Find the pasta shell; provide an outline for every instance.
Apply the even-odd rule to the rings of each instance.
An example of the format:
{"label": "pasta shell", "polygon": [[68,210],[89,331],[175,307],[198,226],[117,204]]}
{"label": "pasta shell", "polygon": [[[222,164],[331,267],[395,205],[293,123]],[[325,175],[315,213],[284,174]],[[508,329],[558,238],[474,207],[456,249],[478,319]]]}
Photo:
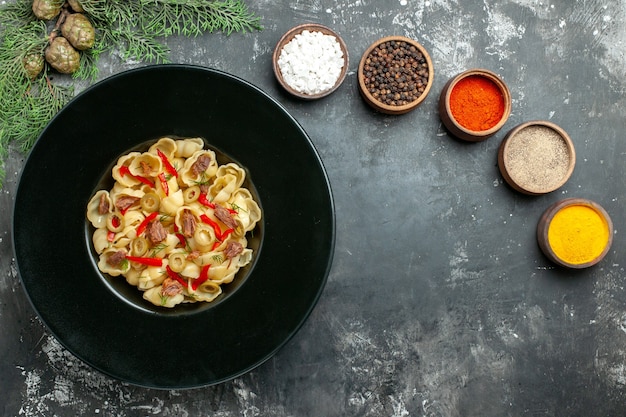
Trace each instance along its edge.
{"label": "pasta shell", "polygon": [[[214,152],[210,150],[199,150],[186,160],[183,166],[179,172],[180,181],[187,186],[191,186],[209,182],[215,175],[218,169],[218,166]],[[206,169],[205,169],[200,172],[193,168],[200,157],[209,157],[210,161]]]}
{"label": "pasta shell", "polygon": [[92,239],[95,251],[100,254],[111,245],[107,238],[108,236],[108,230],[104,228],[95,229]]}
{"label": "pasta shell", "polygon": [[230,175],[234,176],[236,179],[236,187],[239,188],[241,187],[246,177],[246,173],[245,170],[236,164],[232,163],[230,163],[223,165],[219,166],[215,175],[218,178],[223,176]]}
{"label": "pasta shell", "polygon": [[130,266],[128,262],[122,262],[116,266],[110,265],[108,262],[108,258],[120,250],[119,248],[110,248],[103,251],[99,258],[98,267],[102,273],[106,273],[112,276],[118,276],[127,272]]}
{"label": "pasta shell", "polygon": [[217,265],[211,268],[211,281],[219,284],[228,283],[232,282],[237,271],[235,263],[227,261],[219,265]]}
{"label": "pasta shell", "polygon": [[170,159],[174,157],[178,148],[177,143],[178,142],[168,137],[162,137],[155,143],[149,148],[148,152],[155,155],[158,155],[157,149],[159,150]]}
{"label": "pasta shell", "polygon": [[118,159],[117,164],[113,167],[112,172],[112,176],[115,181],[125,187],[131,187],[139,185],[140,181],[136,179],[129,175],[123,175],[120,170],[121,166],[125,166],[128,168],[134,159],[142,153],[139,152],[131,152],[127,154],[122,156]]}
{"label": "pasta shell", "polygon": [[138,289],[145,290],[158,286],[162,284],[166,277],[161,267],[156,267],[150,266],[144,269],[138,281]]}
{"label": "pasta shell", "polygon": [[231,174],[227,174],[221,177],[217,177],[213,183],[209,188],[209,194],[212,202],[218,203],[222,203],[227,201],[235,190],[240,187],[237,186],[238,180],[237,176]]}
{"label": "pasta shell", "polygon": [[180,158],[187,158],[191,157],[194,153],[203,149],[205,144],[202,138],[189,138],[176,141],[177,147],[176,151],[174,156]]}
{"label": "pasta shell", "polygon": [[199,206],[182,206],[178,208],[178,209],[175,215],[174,222],[180,233],[184,234],[185,228],[183,219],[185,210],[191,212],[195,219],[196,226],[201,223],[200,217],[203,213]]}
{"label": "pasta shell", "polygon": [[[95,194],[89,202],[87,206],[87,217],[91,224],[96,228],[102,228],[106,227],[106,223],[108,214],[113,212],[114,207],[113,202],[110,196],[108,191],[100,190]],[[100,213],[100,202],[103,197],[108,205],[108,210],[104,214]]]}
{"label": "pasta shell", "polygon": [[183,293],[172,296],[163,296],[161,292],[163,286],[159,286],[155,287],[149,289],[143,293],[143,298],[155,305],[170,308],[172,308],[181,303],[185,301],[185,297]]}
{"label": "pasta shell", "polygon": [[129,169],[130,173],[136,176],[151,177],[156,177],[163,169],[162,160],[156,155],[148,152],[144,152],[133,159],[129,165]]}
{"label": "pasta shell", "polygon": [[184,199],[182,190],[178,190],[177,192],[171,193],[166,197],[161,200],[160,211],[165,214],[169,216],[175,216],[179,208],[184,205]]}

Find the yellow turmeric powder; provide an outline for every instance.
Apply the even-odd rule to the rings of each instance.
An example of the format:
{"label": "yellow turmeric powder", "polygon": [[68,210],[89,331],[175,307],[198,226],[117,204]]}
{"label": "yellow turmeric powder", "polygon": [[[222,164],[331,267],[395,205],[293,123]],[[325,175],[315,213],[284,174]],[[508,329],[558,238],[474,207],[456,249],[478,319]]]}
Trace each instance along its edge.
{"label": "yellow turmeric powder", "polygon": [[556,213],[550,223],[548,230],[548,242],[556,256],[569,264],[578,265],[590,262],[602,254],[609,241],[609,226],[605,218],[592,207],[584,205],[571,205],[563,208]]}

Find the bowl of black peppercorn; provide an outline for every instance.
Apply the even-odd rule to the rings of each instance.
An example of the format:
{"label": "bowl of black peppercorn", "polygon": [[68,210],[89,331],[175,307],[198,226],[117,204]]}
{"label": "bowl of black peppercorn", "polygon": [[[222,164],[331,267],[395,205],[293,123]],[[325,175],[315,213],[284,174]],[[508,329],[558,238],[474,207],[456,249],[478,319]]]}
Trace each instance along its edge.
{"label": "bowl of black peppercorn", "polygon": [[385,114],[398,115],[412,111],[424,101],[432,86],[434,78],[434,70],[432,61],[426,49],[420,44],[414,40],[403,36],[387,36],[376,41],[368,47],[362,56],[357,73],[358,78],[359,90],[365,102],[378,111]]}

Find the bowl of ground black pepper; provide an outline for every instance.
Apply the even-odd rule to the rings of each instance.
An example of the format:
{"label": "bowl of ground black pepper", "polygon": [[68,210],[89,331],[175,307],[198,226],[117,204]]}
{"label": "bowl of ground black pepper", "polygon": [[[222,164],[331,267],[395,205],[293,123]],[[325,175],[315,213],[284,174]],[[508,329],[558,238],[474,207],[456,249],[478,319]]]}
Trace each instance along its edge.
{"label": "bowl of ground black pepper", "polygon": [[573,142],[567,133],[559,126],[551,122],[538,120],[525,122],[510,130],[500,144],[498,155],[498,166],[503,177],[512,188],[527,195],[539,195],[551,192],[559,188],[565,184],[572,174],[575,166],[576,154]]}
{"label": "bowl of ground black pepper", "polygon": [[425,100],[432,86],[434,78],[434,70],[432,61],[426,49],[419,43],[409,38],[401,36],[389,36],[378,40],[368,47],[362,56],[358,69],[358,77],[359,89],[365,102],[381,113],[396,115],[403,114],[413,110]]}
{"label": "bowl of ground black pepper", "polygon": [[447,82],[441,92],[439,99],[439,110],[440,118],[450,134],[460,139],[473,142],[482,141],[492,136],[501,129],[508,119],[511,111],[511,97],[509,88],[499,76],[491,71],[484,69],[471,69],[458,74]]}
{"label": "bowl of ground black pepper", "polygon": [[293,27],[280,38],[273,52],[273,71],[278,82],[287,92],[296,97],[306,100],[314,100],[327,96],[339,88],[346,76],[349,62],[348,52],[345,42],[335,31],[323,25],[312,23],[307,23]]}

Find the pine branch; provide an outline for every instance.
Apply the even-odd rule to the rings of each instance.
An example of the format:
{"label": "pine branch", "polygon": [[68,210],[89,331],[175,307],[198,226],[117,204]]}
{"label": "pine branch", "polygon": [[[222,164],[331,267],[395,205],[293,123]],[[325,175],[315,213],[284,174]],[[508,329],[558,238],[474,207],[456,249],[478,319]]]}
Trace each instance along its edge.
{"label": "pine branch", "polygon": [[16,0],[12,3],[9,3],[3,6],[2,10],[2,14],[0,14],[0,28],[24,24],[22,23],[34,20],[36,19],[32,11],[32,0]]}
{"label": "pine branch", "polygon": [[[220,31],[228,35],[234,32],[261,30],[260,18],[249,12],[243,0],[81,0],[81,4],[96,33],[96,42],[92,49],[80,52],[80,67],[72,75],[73,79],[96,81],[98,73],[98,62],[101,54],[118,52],[124,60],[132,59],[157,63],[168,62],[169,49],[161,40],[167,37],[179,35],[193,37],[206,33]],[[0,6],[0,189],[4,178],[3,162],[12,143],[17,144],[23,153],[28,152],[45,126],[74,95],[74,86],[64,86],[52,81],[51,68],[46,65],[42,73],[32,81],[24,68],[24,60],[27,55],[34,54],[42,56],[50,38],[48,33],[52,23],[39,21],[32,11],[32,0],[15,0]],[[59,80],[68,80],[62,76]]]}
{"label": "pine branch", "polygon": [[146,32],[165,37],[173,35],[196,36],[206,32],[222,31],[229,35],[233,32],[243,32],[262,29],[259,18],[250,13],[245,4],[234,0],[217,1],[195,0],[140,0],[142,8],[139,12],[139,19],[142,29]]}

